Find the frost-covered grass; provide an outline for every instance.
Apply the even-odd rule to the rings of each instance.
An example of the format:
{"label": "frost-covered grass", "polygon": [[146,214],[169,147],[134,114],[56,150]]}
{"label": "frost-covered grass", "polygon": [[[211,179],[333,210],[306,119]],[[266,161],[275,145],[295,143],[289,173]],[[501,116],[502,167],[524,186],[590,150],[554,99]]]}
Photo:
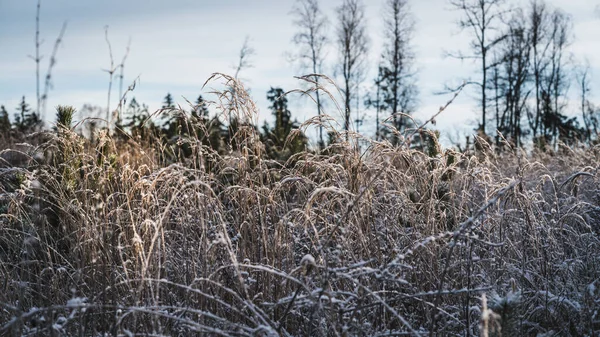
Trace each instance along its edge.
{"label": "frost-covered grass", "polygon": [[[373,142],[362,156],[354,150],[353,141],[337,143],[322,154],[304,153],[295,156],[285,165],[262,158],[263,147],[251,128],[236,134],[238,147],[228,154],[216,154],[191,138],[193,155],[184,161],[165,163],[164,149],[130,139],[118,140],[102,134],[95,145],[69,131],[43,134],[40,146],[20,148],[32,158],[20,168],[0,159],[0,335],[141,335],[300,336],[485,335],[524,336],[597,336],[600,330],[598,281],[600,277],[600,181],[598,148],[561,149],[555,153],[525,153],[513,150],[499,155],[489,151],[461,154],[448,149],[433,157],[419,151]],[[11,157],[7,148],[1,157]]]}

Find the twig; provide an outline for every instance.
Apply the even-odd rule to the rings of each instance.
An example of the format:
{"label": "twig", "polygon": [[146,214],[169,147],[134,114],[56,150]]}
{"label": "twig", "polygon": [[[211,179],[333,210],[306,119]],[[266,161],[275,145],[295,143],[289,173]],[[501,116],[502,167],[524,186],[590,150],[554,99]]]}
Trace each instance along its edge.
{"label": "twig", "polygon": [[63,37],[67,27],[67,21],[65,21],[57,38],[55,42],[52,54],[49,63],[47,72],[45,78],[45,83],[44,92],[41,98],[42,102],[42,110],[43,114],[41,116],[41,120],[44,121],[46,111],[46,107],[48,95],[49,90],[52,88],[51,77],[51,73],[53,68],[56,64],[56,57],[59,47],[62,42]]}
{"label": "twig", "polygon": [[439,111],[430,118],[423,123],[417,128],[415,130],[410,136],[405,139],[404,145],[408,145],[416,133],[420,131],[426,126],[430,123],[434,122],[436,118],[452,104],[462,91],[468,83],[464,83],[456,89],[452,98],[443,106],[439,108]]}
{"label": "twig", "polygon": [[112,86],[114,72],[116,71],[116,67],[114,65],[114,61],[113,57],[111,44],[108,37],[108,26],[105,26],[105,39],[108,46],[110,59],[110,68],[103,70],[109,74],[109,83],[107,101],[107,105],[106,118],[107,128],[110,133],[110,126],[112,123],[110,115],[110,102]]}
{"label": "twig", "polygon": [[37,109],[36,111],[39,115],[40,111],[41,102],[40,93],[40,63],[41,59],[40,54],[40,46],[43,41],[40,41],[40,26],[39,24],[40,18],[41,0],[38,0],[36,14],[36,38],[35,42],[36,54],[34,60],[36,64],[36,89]]}
{"label": "twig", "polygon": [[[120,99],[118,108],[119,110],[118,120],[122,120],[122,109],[124,101],[123,87],[124,75],[124,67],[130,51],[131,39],[132,38],[130,38],[127,45],[125,53],[119,66],[120,70],[119,79],[119,95]],[[135,85],[135,81],[138,79],[134,80],[134,87]]]}

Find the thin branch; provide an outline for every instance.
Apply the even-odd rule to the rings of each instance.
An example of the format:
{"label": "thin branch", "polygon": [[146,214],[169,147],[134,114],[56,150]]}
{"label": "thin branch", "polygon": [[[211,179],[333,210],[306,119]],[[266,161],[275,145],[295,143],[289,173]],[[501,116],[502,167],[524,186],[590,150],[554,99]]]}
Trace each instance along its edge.
{"label": "thin branch", "polygon": [[43,114],[41,116],[41,120],[44,121],[45,119],[46,107],[48,96],[49,90],[52,89],[51,76],[52,70],[56,64],[56,57],[59,47],[62,42],[67,26],[67,22],[65,21],[57,38],[55,42],[52,54],[49,63],[47,72],[45,77],[45,81],[44,92],[41,98],[42,102],[42,110]]}

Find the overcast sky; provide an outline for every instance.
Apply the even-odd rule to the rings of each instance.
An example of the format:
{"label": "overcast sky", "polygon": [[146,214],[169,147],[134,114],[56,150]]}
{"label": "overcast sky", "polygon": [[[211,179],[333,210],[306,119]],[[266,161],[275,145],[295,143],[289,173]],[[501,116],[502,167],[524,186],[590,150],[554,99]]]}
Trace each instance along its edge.
{"label": "overcast sky", "polygon": [[[242,71],[241,76],[260,109],[260,119],[271,118],[265,94],[272,85],[289,90],[302,87],[301,83],[292,77],[302,73],[287,60],[286,53],[295,50],[290,40],[296,31],[290,13],[295,0],[169,0],[107,0],[101,1],[54,0],[42,1],[41,18],[42,55],[42,71],[44,75],[54,42],[64,21],[68,21],[67,30],[59,50],[52,78],[54,89],[49,93],[48,115],[54,115],[52,107],[61,104],[71,104],[78,108],[87,103],[106,107],[109,74],[101,70],[109,68],[110,60],[103,27],[108,26],[115,62],[120,62],[130,38],[131,49],[125,68],[125,87],[139,75],[140,82],[133,93],[137,100],[148,104],[152,110],[160,108],[163,97],[170,91],[178,104],[186,105],[184,97],[193,102],[202,91],[202,85],[213,72],[233,74],[239,51],[246,36],[250,36],[250,43],[257,53],[250,59],[255,67]],[[417,117],[424,118],[436,112],[449,96],[438,96],[433,93],[442,90],[445,84],[463,78],[478,78],[473,64],[444,57],[444,52],[468,48],[469,34],[460,31],[455,24],[461,13],[450,10],[446,0],[412,0],[410,4],[416,20],[414,48],[417,57],[418,83],[420,93]],[[0,0],[0,105],[5,105],[12,116],[21,97],[25,95],[30,105],[35,106],[35,63],[27,56],[34,54],[36,0]],[[563,9],[573,17],[575,41],[570,48],[576,61],[589,60],[594,77],[592,88],[600,91],[600,22],[598,14],[598,0],[547,0],[549,4]],[[477,117],[473,92],[465,92],[438,120],[438,128],[471,130]],[[371,39],[370,56],[371,74],[367,84],[371,84],[382,43],[382,0],[365,1],[369,35]],[[302,122],[313,115],[309,100],[290,97],[292,114]],[[337,20],[336,9],[342,0],[322,0],[321,4],[330,21],[330,34],[332,38]],[[366,125],[361,131],[372,132],[375,117],[367,116]],[[336,48],[332,45],[328,51],[330,61],[336,60]],[[332,61],[324,72],[333,77]],[[529,0],[514,0],[514,4],[526,5]],[[115,102],[119,91],[115,87],[111,101]],[[575,95],[578,89],[573,85],[570,92]],[[328,112],[336,115],[332,103]]]}

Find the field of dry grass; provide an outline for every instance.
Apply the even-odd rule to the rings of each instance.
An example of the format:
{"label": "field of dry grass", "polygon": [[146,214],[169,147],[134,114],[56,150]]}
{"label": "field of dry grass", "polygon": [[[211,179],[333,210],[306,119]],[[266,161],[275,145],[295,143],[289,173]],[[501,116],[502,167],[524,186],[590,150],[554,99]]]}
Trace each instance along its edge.
{"label": "field of dry grass", "polygon": [[335,144],[320,154],[304,152],[283,163],[262,158],[263,145],[251,129],[239,131],[237,145],[229,154],[215,154],[198,139],[187,139],[194,154],[183,161],[166,162],[160,148],[132,139],[118,139],[102,133],[94,144],[65,127],[15,141],[4,139],[0,162],[0,335],[53,336],[63,335],[286,336],[597,336],[600,332],[600,289],[600,181],[598,148],[564,148],[552,153],[509,150],[499,155],[481,145],[478,151],[465,154],[446,149],[433,156],[410,148],[371,141],[361,154],[354,149],[355,137]]}

